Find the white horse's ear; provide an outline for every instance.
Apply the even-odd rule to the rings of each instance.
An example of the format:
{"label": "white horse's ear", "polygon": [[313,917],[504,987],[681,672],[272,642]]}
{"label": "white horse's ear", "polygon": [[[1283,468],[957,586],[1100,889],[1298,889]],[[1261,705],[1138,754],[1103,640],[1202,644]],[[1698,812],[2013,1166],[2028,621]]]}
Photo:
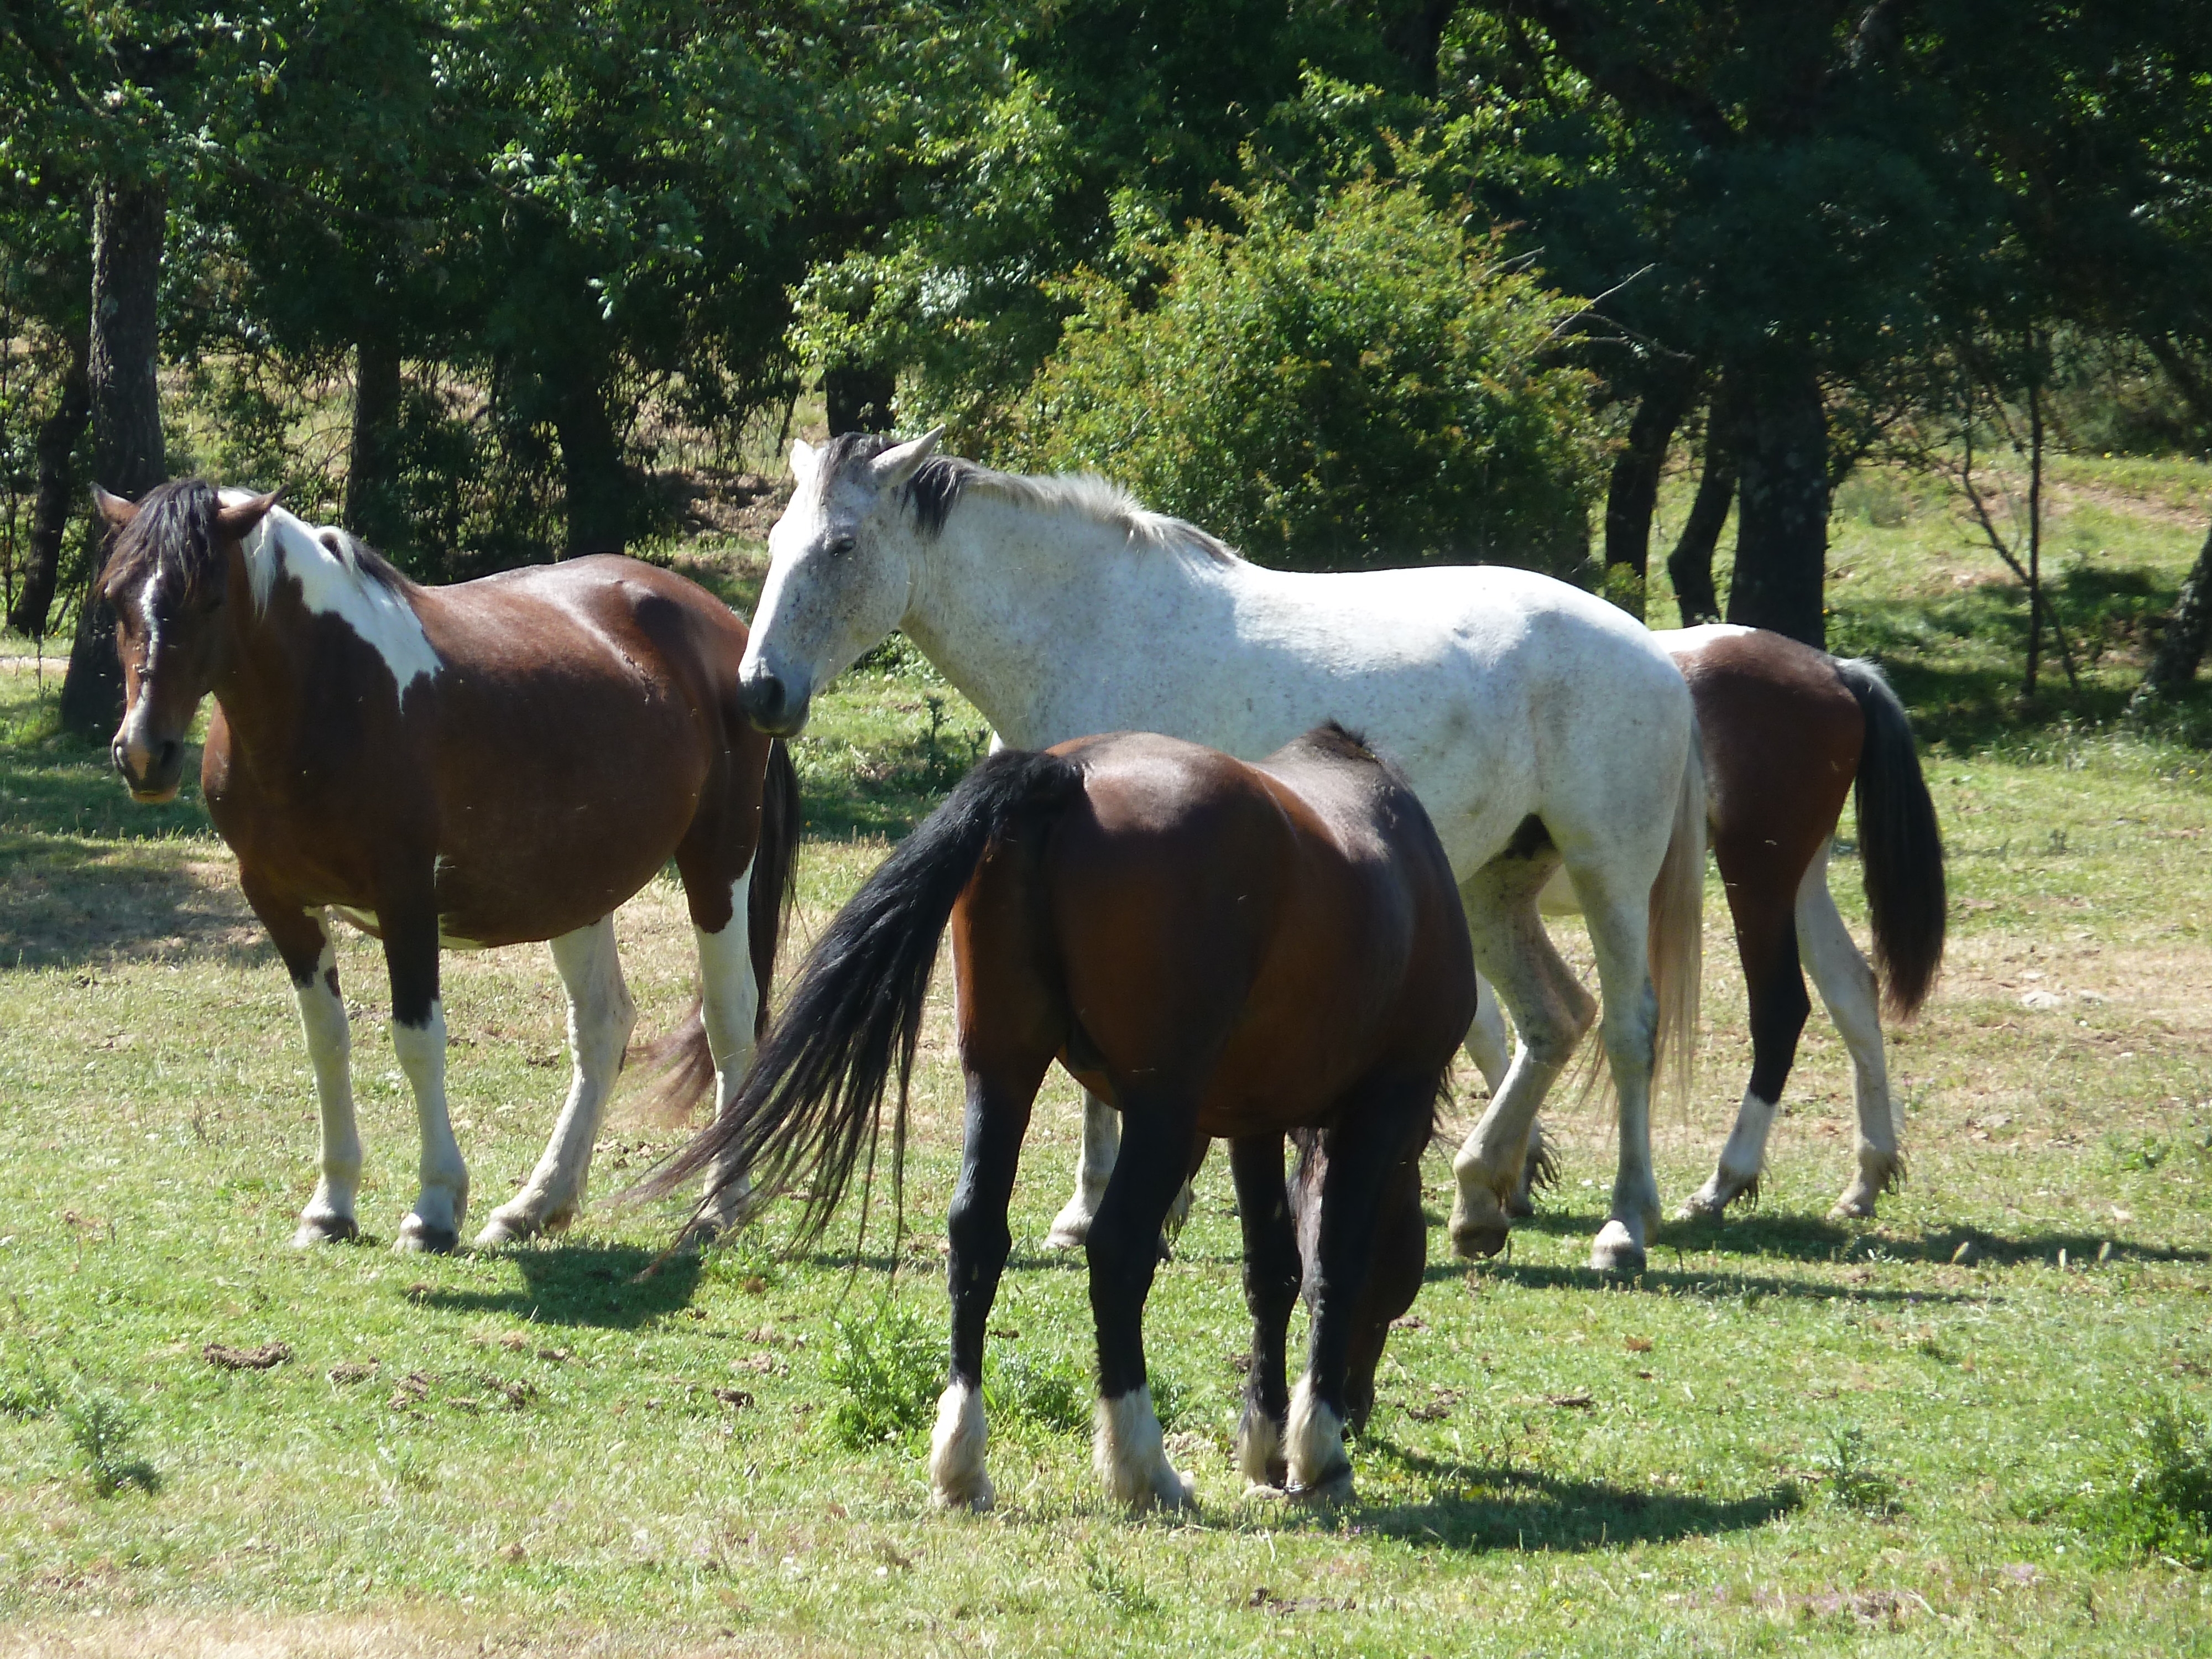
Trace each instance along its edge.
{"label": "white horse's ear", "polygon": [[216,524],[222,538],[226,540],[241,540],[280,500],[283,491],[280,489],[219,507]]}
{"label": "white horse's ear", "polygon": [[793,442],[790,457],[790,465],[796,483],[803,488],[811,481],[818,467],[820,452],[802,439],[795,439]]}
{"label": "white horse's ear", "polygon": [[878,490],[903,485],[935,449],[945,429],[941,424],[916,439],[884,451],[870,465],[870,481]]}
{"label": "white horse's ear", "polygon": [[112,494],[95,483],[92,492],[95,506],[102,519],[111,531],[120,532],[137,516],[140,507],[126,499]]}

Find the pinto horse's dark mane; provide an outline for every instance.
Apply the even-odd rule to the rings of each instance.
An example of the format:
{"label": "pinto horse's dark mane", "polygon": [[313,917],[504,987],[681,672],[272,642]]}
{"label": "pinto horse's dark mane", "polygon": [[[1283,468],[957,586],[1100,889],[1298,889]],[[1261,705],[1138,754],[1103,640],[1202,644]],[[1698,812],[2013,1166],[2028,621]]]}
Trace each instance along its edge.
{"label": "pinto horse's dark mane", "polygon": [[[223,503],[222,493],[207,480],[193,477],[164,483],[149,492],[138,504],[137,514],[118,533],[99,581],[102,596],[111,599],[159,571],[172,574],[190,600],[222,596],[227,568],[217,538],[217,514]],[[264,520],[268,535],[311,557],[314,548],[338,561],[358,578],[399,592],[410,585],[405,575],[368,545],[345,531],[314,529],[279,507],[271,507]],[[256,604],[265,602],[266,583],[256,574]]]}
{"label": "pinto horse's dark mane", "polygon": [[[1039,477],[997,471],[965,459],[933,454],[921,463],[903,489],[921,532],[933,538],[940,534],[954,507],[970,489],[980,489],[1042,511],[1066,512],[1124,532],[1133,544],[1163,548],[1186,547],[1222,563],[1242,562],[1240,556],[1221,541],[1188,522],[1147,510],[1124,488],[1095,474],[1065,474]],[[844,467],[872,461],[899,441],[885,434],[854,433],[837,435],[825,447],[817,468],[825,485]]]}

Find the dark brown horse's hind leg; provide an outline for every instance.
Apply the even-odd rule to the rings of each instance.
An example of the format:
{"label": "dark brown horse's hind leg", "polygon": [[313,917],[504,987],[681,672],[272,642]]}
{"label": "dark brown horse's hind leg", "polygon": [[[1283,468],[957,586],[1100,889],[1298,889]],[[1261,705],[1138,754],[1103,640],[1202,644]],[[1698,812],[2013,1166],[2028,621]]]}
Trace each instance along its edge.
{"label": "dark brown horse's hind leg", "polygon": [[1254,1327],[1243,1407],[1236,1437],[1237,1463],[1249,1486],[1279,1489],[1288,1480],[1281,1441],[1288,1407],[1285,1352],[1288,1321],[1301,1281],[1301,1260],[1285,1177],[1280,1134],[1268,1133],[1237,1139],[1231,1143],[1231,1161],[1244,1242],[1243,1285]]}
{"label": "dark brown horse's hind leg", "polygon": [[1182,1507],[1191,1502],[1191,1481],[1169,1464],[1150,1391],[1142,1334],[1143,1310],[1158,1262],[1158,1240],[1164,1218],[1188,1172],[1196,1113],[1188,1098],[1157,1089],[1131,1088],[1115,1079],[1123,1112],[1123,1137],[1115,1170],[1087,1239],[1091,1295],[1099,1353],[1099,1397],[1093,1464],[1115,1498],[1134,1507]]}
{"label": "dark brown horse's hind leg", "polygon": [[1752,1073],[1734,1126],[1720,1155],[1714,1174],[1684,1205],[1684,1216],[1718,1218],[1738,1196],[1756,1197],[1764,1165],[1768,1136],[1811,1006],[1800,962],[1794,915],[1789,908],[1760,916],[1754,925],[1743,913],[1748,902],[1738,904],[1738,938],[1748,993],[1753,1060]]}
{"label": "dark brown horse's hind leg", "polygon": [[941,1396],[929,1460],[933,1498],[941,1506],[988,1510],[995,1497],[985,1463],[987,1431],[982,1402],[982,1368],[987,1323],[1012,1243],[1008,1211],[1022,1144],[1042,1066],[1032,1075],[1015,1077],[968,1072],[963,1167],[948,1218],[948,1288],[951,1309],[951,1358],[948,1385]]}
{"label": "dark brown horse's hind leg", "polygon": [[1383,1206],[1395,1170],[1408,1158],[1416,1157],[1427,1133],[1435,1087],[1431,1080],[1416,1086],[1391,1081],[1370,1085],[1339,1111],[1339,1125],[1323,1134],[1328,1163],[1322,1183],[1316,1282],[1312,1285],[1313,1323],[1309,1366],[1291,1398],[1285,1437],[1291,1490],[1295,1496],[1322,1502],[1349,1502],[1352,1490],[1352,1470],[1343,1442],[1349,1410],[1347,1387],[1353,1346],[1367,1294]]}

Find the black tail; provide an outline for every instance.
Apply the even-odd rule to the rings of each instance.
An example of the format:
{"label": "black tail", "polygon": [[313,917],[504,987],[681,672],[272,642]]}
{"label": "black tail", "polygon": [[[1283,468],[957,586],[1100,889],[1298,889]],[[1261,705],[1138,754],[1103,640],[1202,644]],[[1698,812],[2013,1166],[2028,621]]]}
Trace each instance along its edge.
{"label": "black tail", "polygon": [[787,744],[780,738],[770,744],[763,787],[762,817],[749,890],[749,942],[759,999],[755,1037],[764,1036],[769,1022],[771,989],[780,940],[796,902],[798,848],[805,829],[797,772]]}
{"label": "black tail", "polygon": [[[748,941],[758,998],[755,1036],[762,1037],[769,1025],[773,976],[780,941],[795,903],[798,847],[805,829],[797,774],[786,744],[779,738],[770,744],[763,785],[762,815],[748,888]],[[630,1059],[652,1077],[635,1101],[636,1109],[650,1121],[682,1124],[715,1083],[716,1071],[704,1024],[702,1000],[695,996],[685,1018],[665,1036],[633,1052]]]}
{"label": "black tail", "polygon": [[764,1039],[753,1068],[732,1108],[639,1186],[639,1196],[662,1195],[708,1167],[751,1175],[757,1204],[788,1190],[803,1176],[810,1177],[798,1237],[817,1237],[842,1199],[865,1146],[872,1171],[884,1090],[895,1066],[900,1089],[894,1128],[893,1179],[901,1179],[908,1079],[938,944],[956,902],[990,847],[1011,831],[1060,810],[1081,789],[1081,770],[1066,759],[1039,752],[1005,750],[983,761],[873,874],[829,926],[799,971],[793,990]]}
{"label": "black tail", "polygon": [[1948,918],[1944,855],[1937,820],[1905,709],[1875,664],[1860,659],[1838,660],[1837,672],[1862,707],[1867,731],[1855,787],[1863,871],[1886,1008],[1895,1018],[1915,1013],[1932,989],[1942,963]]}

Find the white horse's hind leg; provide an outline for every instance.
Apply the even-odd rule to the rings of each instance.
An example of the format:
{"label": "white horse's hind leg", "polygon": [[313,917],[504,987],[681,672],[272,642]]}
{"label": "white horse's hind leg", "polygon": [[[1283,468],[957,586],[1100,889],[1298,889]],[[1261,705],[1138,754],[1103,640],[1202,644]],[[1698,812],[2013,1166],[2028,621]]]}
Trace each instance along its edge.
{"label": "white horse's hind leg", "polygon": [[1458,1190],[1450,1225],[1455,1249],[1462,1256],[1487,1255],[1503,1248],[1510,1227],[1504,1204],[1522,1176],[1530,1132],[1538,1106],[1595,1015],[1595,1005],[1553,947],[1537,916],[1535,897],[1559,856],[1547,843],[1528,854],[1500,855],[1462,886],[1477,967],[1492,982],[1511,1014],[1520,1041],[1504,1082],[1453,1160]]}
{"label": "white horse's hind leg", "polygon": [[356,1204],[362,1155],[349,1082],[350,1038],[349,1018],[338,988],[335,955],[324,918],[314,916],[325,940],[309,978],[294,988],[316,1082],[320,1120],[319,1176],[314,1194],[303,1212],[293,1243],[299,1247],[356,1237]]}
{"label": "white horse's hind leg", "polygon": [[[732,920],[716,934],[694,929],[699,954],[702,1019],[715,1069],[715,1113],[718,1119],[729,1111],[754,1060],[759,997],[750,949],[749,916],[750,866],[732,885]],[[706,1190],[717,1194],[687,1230],[687,1239],[702,1245],[742,1223],[750,1208],[750,1184],[746,1172],[718,1162],[708,1170]]]}
{"label": "white horse's hind leg", "polygon": [[1591,1266],[1601,1271],[1637,1273],[1645,1267],[1647,1237],[1661,1223],[1660,1200],[1651,1161],[1650,1111],[1659,1011],[1648,969],[1647,893],[1618,896],[1591,892],[1584,908],[1601,979],[1604,1006],[1601,1033],[1617,1096],[1619,1162],[1609,1217],[1592,1246]]}
{"label": "white horse's hind leg", "polygon": [[1834,906],[1826,882],[1826,849],[1807,872],[1797,895],[1796,918],[1801,957],[1853,1059],[1855,1094],[1859,1124],[1858,1173],[1833,1208],[1837,1216],[1872,1218],[1878,1197],[1898,1180],[1904,1169],[1887,1071],[1875,976]]}
{"label": "white horse's hind leg", "polygon": [[1074,1249],[1085,1243],[1114,1168],[1121,1139],[1121,1115],[1108,1103],[1085,1091],[1082,1135],[1074,1193],[1054,1221],[1045,1241],[1049,1249]]}
{"label": "white horse's hind leg", "polygon": [[414,1026],[395,1020],[392,1029],[395,1054],[414,1095],[420,1136],[419,1193],[408,1215],[403,1218],[395,1247],[403,1251],[443,1252],[454,1249],[467,1208],[469,1175],[452,1130],[444,1080],[447,1027],[441,999],[431,1000],[424,1023]]}
{"label": "white horse's hind leg", "polygon": [[1510,1062],[1510,1035],[1497,988],[1486,979],[1478,975],[1478,999],[1475,1018],[1464,1041],[1465,1052],[1480,1072],[1493,1098],[1503,1088]]}
{"label": "white horse's hind leg", "polygon": [[568,1001],[568,1036],[573,1066],[571,1088],[555,1129],[537,1165],[517,1194],[493,1213],[475,1243],[482,1248],[526,1240],[544,1231],[561,1231],[570,1224],[584,1203],[589,1165],[607,1099],[618,1076],[636,1015],[622,974],[611,915],[550,941],[551,951]]}

